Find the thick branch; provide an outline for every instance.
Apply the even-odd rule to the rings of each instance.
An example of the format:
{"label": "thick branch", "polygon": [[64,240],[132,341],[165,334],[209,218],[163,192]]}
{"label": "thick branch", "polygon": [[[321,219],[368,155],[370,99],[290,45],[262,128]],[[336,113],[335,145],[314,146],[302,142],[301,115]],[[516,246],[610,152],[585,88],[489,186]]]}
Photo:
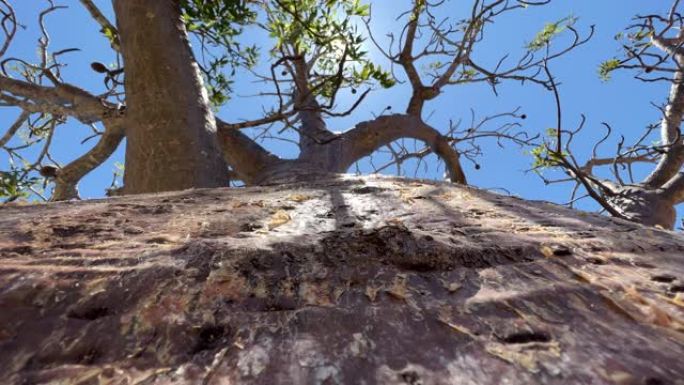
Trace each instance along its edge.
{"label": "thick branch", "polygon": [[277,122],[290,117],[296,113],[295,109],[287,112],[276,112],[267,116],[263,118],[247,121],[236,123],[225,123],[225,127],[228,129],[242,129],[256,127],[268,124]]}
{"label": "thick branch", "polygon": [[113,105],[102,100],[82,89],[68,84],[61,83],[54,87],[47,87],[15,79],[0,75],[0,99],[9,104],[15,105],[29,112],[41,112],[72,116],[86,124],[110,118],[117,110]]}
{"label": "thick branch", "polygon": [[413,138],[425,142],[445,163],[452,182],[466,184],[466,178],[459,161],[459,154],[450,144],[447,138],[432,127],[425,123],[418,116],[395,114],[397,115],[382,116],[374,120],[360,123],[356,127],[342,135],[340,139],[342,144],[341,156],[343,160],[342,162],[347,168],[360,159],[371,154],[378,149],[396,140],[403,138]]}
{"label": "thick branch", "polygon": [[301,153],[305,156],[312,152],[314,148],[320,141],[329,137],[332,133],[328,131],[324,120],[321,115],[321,108],[312,90],[309,85],[309,72],[308,67],[303,57],[298,57],[293,61],[294,67],[294,77],[296,88],[294,105],[301,123],[299,129],[299,144]]}
{"label": "thick branch", "polygon": [[246,135],[237,129],[233,129],[230,124],[217,119],[217,126],[219,143],[223,151],[224,158],[241,180],[248,184],[254,184],[259,178],[265,169],[273,166],[282,161],[280,159],[266,150]]}
{"label": "thick branch", "polygon": [[406,27],[406,34],[405,41],[399,56],[399,62],[404,69],[414,90],[423,88],[423,84],[414,63],[413,53],[413,49],[419,24],[419,18],[425,6],[423,0],[415,0],[412,12],[411,13],[409,22]]}
{"label": "thick branch", "polygon": [[20,115],[15,121],[9,128],[5,134],[0,138],[0,147],[4,146],[16,133],[30,116],[29,112],[24,111]]}
{"label": "thick branch", "polygon": [[597,158],[593,158],[588,161],[579,169],[588,174],[592,174],[594,167],[603,166],[609,166],[619,164],[628,165],[630,164],[643,162],[644,163],[653,163],[657,160],[650,154],[641,155],[630,157],[619,157]]}
{"label": "thick branch", "polygon": [[407,107],[407,113],[418,117],[421,115],[423,106],[426,99],[425,92],[430,89],[425,87],[415,66],[415,58],[413,55],[414,44],[419,26],[419,19],[425,7],[424,0],[415,0],[410,16],[410,20],[406,26],[406,34],[404,44],[398,56],[398,62],[403,68],[413,89],[413,93],[411,98]]}
{"label": "thick branch", "polygon": [[[4,55],[12,42],[17,30],[17,22],[16,15],[12,7],[7,0],[0,0],[0,15],[2,15],[2,20],[0,20],[0,28],[5,36],[4,42],[0,46],[0,58]],[[5,9],[2,8],[4,5]]]}
{"label": "thick branch", "polygon": [[59,201],[78,198],[78,192],[77,185],[80,180],[91,171],[99,166],[110,157],[120,144],[124,137],[124,129],[120,121],[104,121],[105,131],[100,138],[97,144],[88,152],[59,170],[55,179],[55,188],[51,200],[55,201]]}
{"label": "thick branch", "polygon": [[678,56],[684,55],[684,49],[681,44],[684,43],[684,31],[680,31],[680,32],[676,38],[666,38],[662,36],[662,33],[652,37],[652,41],[655,46],[665,52],[669,55],[676,58]]}
{"label": "thick branch", "polygon": [[684,203],[684,172],[679,172],[676,176],[663,186],[664,194],[663,193],[664,199],[671,200],[673,204],[677,204]]}
{"label": "thick branch", "polygon": [[661,144],[669,147],[652,173],[645,179],[644,184],[650,188],[657,188],[661,186],[671,179],[680,169],[684,163],[684,145],[680,130],[682,118],[684,117],[684,73],[677,71],[674,81],[671,87],[669,99],[661,125]]}

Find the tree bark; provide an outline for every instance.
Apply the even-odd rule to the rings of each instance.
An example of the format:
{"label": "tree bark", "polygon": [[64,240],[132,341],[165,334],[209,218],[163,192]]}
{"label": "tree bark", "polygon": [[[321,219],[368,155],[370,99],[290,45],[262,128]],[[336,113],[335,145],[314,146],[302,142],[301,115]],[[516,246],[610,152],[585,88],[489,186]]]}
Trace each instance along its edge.
{"label": "tree bark", "polygon": [[228,186],[227,167],[218,148],[215,121],[197,64],[194,59],[180,15],[178,0],[154,1],[126,0],[113,0],[125,69],[125,78],[127,131],[126,164],[124,186],[126,194],[175,190],[197,187],[209,187]]}
{"label": "tree bark", "polygon": [[639,186],[615,186],[615,194],[606,198],[607,202],[612,205],[615,210],[626,218],[634,222],[647,226],[659,226],[666,229],[674,229],[676,220],[675,200],[668,195],[664,189],[658,189],[652,190]]}
{"label": "tree bark", "polygon": [[454,385],[501,384],[681,385],[684,377],[684,239],[682,235],[546,203],[534,203],[453,184],[389,178],[340,176],[303,184],[239,189],[208,189],[115,198],[107,200],[0,207],[0,371],[3,384],[368,384]]}

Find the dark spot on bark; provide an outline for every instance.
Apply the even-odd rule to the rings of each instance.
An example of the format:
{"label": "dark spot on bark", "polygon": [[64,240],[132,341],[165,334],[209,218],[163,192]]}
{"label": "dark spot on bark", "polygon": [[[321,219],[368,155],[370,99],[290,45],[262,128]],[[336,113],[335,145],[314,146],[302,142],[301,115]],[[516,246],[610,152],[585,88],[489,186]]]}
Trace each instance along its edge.
{"label": "dark spot on bark", "polygon": [[140,207],[138,211],[142,214],[150,214],[154,215],[171,213],[173,210],[173,206],[169,204],[165,205],[158,205],[149,207],[147,206]]}
{"label": "dark spot on bark", "polygon": [[606,263],[606,261],[600,258],[594,257],[590,257],[586,259],[589,263],[597,265],[605,265]]}
{"label": "dark spot on bark", "polygon": [[144,231],[142,228],[133,226],[132,227],[128,227],[124,229],[124,234],[134,235],[143,233]]}
{"label": "dark spot on bark", "polygon": [[23,255],[31,254],[33,252],[33,248],[30,246],[25,245],[27,246],[19,246],[8,248],[0,249],[0,253],[15,253]]}
{"label": "dark spot on bark", "polygon": [[655,275],[651,277],[651,280],[655,282],[662,283],[671,283],[676,280],[676,277],[669,274],[658,274],[660,275]]}
{"label": "dark spot on bark", "polygon": [[568,256],[572,254],[572,253],[571,249],[565,246],[561,246],[560,245],[552,247],[553,253],[556,256]]}
{"label": "dark spot on bark", "polygon": [[53,234],[60,237],[66,237],[73,236],[79,233],[80,232],[82,232],[82,228],[79,226],[56,226],[52,228],[52,230]]}
{"label": "dark spot on bark", "polygon": [[508,344],[515,344],[538,343],[546,343],[551,341],[551,337],[547,333],[535,331],[523,331],[504,336],[501,341]]}
{"label": "dark spot on bark", "polygon": [[427,241],[434,241],[434,238],[432,236],[428,235],[427,235],[423,238]]}
{"label": "dark spot on bark", "polygon": [[110,310],[106,307],[97,306],[84,309],[77,309],[73,310],[67,314],[67,317],[75,319],[86,320],[91,321],[110,315]]}
{"label": "dark spot on bark", "polygon": [[155,236],[157,237],[152,237],[144,241],[147,243],[150,244],[165,244],[172,243],[172,242],[169,238],[161,236]]}
{"label": "dark spot on bark", "polygon": [[684,285],[674,285],[669,288],[669,290],[670,292],[675,293],[683,293],[684,291]]}
{"label": "dark spot on bark", "polygon": [[110,367],[108,368],[103,369],[101,373],[103,377],[108,378],[113,378],[116,373],[115,369]]}
{"label": "dark spot on bark", "polygon": [[285,311],[292,311],[297,309],[296,303],[293,299],[287,298],[278,298],[268,301],[264,310],[272,312]]}
{"label": "dark spot on bark", "polygon": [[656,266],[652,264],[645,262],[640,261],[636,261],[632,263],[634,264],[633,265],[637,267],[649,269],[653,269],[657,267]]}
{"label": "dark spot on bark", "polygon": [[668,383],[663,380],[659,378],[653,377],[649,377],[644,380],[644,385],[665,385]]}
{"label": "dark spot on bark", "polygon": [[369,186],[364,186],[362,187],[353,188],[350,192],[357,194],[367,194],[378,193],[384,191],[385,191],[385,189],[377,187]]}
{"label": "dark spot on bark", "polygon": [[255,256],[249,259],[249,263],[251,267],[252,268],[258,271],[265,271],[272,267],[272,264],[270,260],[269,262],[269,256],[265,255],[263,256]]}
{"label": "dark spot on bark", "polygon": [[54,248],[59,249],[67,250],[72,249],[78,249],[87,248],[88,246],[87,244],[83,243],[56,243],[58,244],[54,244]]}
{"label": "dark spot on bark", "polygon": [[213,267],[215,267],[214,259],[216,252],[216,246],[207,242],[198,241],[189,244],[179,250],[179,252],[185,255],[187,259],[185,269],[196,269],[197,271],[195,278],[197,282],[205,282]]}
{"label": "dark spot on bark", "polygon": [[215,324],[208,324],[201,327],[198,332],[196,343],[192,350],[192,355],[202,351],[211,350],[217,347],[220,342],[227,336],[231,329],[225,325]]}
{"label": "dark spot on bark", "polygon": [[417,372],[413,371],[405,371],[401,373],[400,373],[399,377],[405,384],[414,385],[422,385],[422,381],[420,381],[420,377]]}
{"label": "dark spot on bark", "polygon": [[86,352],[79,356],[77,360],[79,364],[90,365],[95,363],[100,354],[96,349],[93,348],[86,351]]}
{"label": "dark spot on bark", "polygon": [[262,225],[251,223],[245,223],[240,226],[240,232],[252,232],[258,229],[262,228]]}

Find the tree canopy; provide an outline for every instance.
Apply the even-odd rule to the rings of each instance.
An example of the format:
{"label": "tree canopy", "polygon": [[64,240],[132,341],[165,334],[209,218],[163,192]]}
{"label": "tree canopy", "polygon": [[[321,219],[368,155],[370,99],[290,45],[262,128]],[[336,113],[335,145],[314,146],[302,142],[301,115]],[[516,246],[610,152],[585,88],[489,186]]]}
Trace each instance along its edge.
{"label": "tree canopy", "polygon": [[[466,2],[420,0],[397,2],[398,18],[391,20],[376,11],[379,6],[368,0],[232,0],[216,1],[190,0],[140,4],[127,0],[109,2],[79,1],[96,26],[111,49],[113,61],[91,61],[89,76],[102,79],[102,87],[93,91],[80,86],[78,79],[61,76],[65,66],[78,47],[51,47],[50,21],[68,11],[59,1],[36,2],[33,20],[19,20],[12,0],[0,0],[3,36],[0,42],[0,108],[14,116],[0,134],[0,146],[8,162],[0,166],[0,197],[6,201],[30,198],[60,200],[78,198],[78,181],[105,162],[125,139],[126,157],[109,189],[112,195],[243,184],[268,184],[311,179],[320,174],[362,171],[406,173],[406,167],[427,167],[455,183],[469,183],[468,171],[507,161],[492,154],[483,157],[483,141],[516,148],[547,184],[570,183],[571,205],[587,196],[609,214],[650,225],[675,226],[675,207],[684,200],[684,142],[680,135],[684,103],[681,68],[684,57],[680,1],[674,1],[657,13],[636,15],[616,37],[617,55],[597,54],[597,77],[613,82],[612,75],[626,70],[643,83],[663,83],[671,88],[669,98],[658,105],[661,117],[641,134],[634,132],[640,127],[617,129],[604,122],[605,136],[595,139],[584,130],[597,122],[562,114],[573,101],[562,97],[565,85],[574,79],[557,79],[553,63],[570,58],[593,38],[596,26],[583,23],[581,15],[565,15],[540,22],[538,33],[520,37],[520,46],[497,44],[495,27],[509,16],[526,15],[535,8],[554,8],[558,1],[473,0]],[[456,115],[447,123],[431,123],[429,104],[446,97],[449,89],[480,86],[499,96],[510,83],[542,89],[555,108],[542,118],[550,129],[527,126],[526,105],[536,101],[520,100],[520,108],[502,109],[469,119]],[[82,152],[73,139],[73,151],[83,154],[70,162],[60,162],[52,154],[59,128],[74,120],[93,129],[84,141],[97,144]],[[39,31],[38,57],[15,56],[11,48],[26,27]],[[253,101],[263,108],[257,116],[225,116],[223,109]],[[360,113],[380,91],[398,95],[370,115]],[[272,143],[293,143],[293,154],[279,156]],[[236,81],[244,92],[247,81],[253,81],[250,98],[234,90]],[[576,147],[579,141],[593,141],[590,153]],[[351,128],[336,125],[352,120]],[[475,111],[481,106],[466,100]]]}

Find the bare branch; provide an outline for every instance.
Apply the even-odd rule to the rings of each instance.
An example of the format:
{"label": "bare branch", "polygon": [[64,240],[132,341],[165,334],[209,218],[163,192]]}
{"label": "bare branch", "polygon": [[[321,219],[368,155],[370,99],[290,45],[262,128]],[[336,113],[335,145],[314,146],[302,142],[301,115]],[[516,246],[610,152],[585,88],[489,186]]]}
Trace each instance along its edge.
{"label": "bare branch", "polygon": [[20,115],[15,121],[8,129],[4,135],[0,139],[0,147],[6,146],[4,145],[9,142],[9,141],[29,118],[30,114],[29,112],[23,111]]}
{"label": "bare branch", "polygon": [[17,30],[17,22],[16,15],[12,7],[7,0],[0,0],[0,28],[5,36],[4,40],[0,46],[0,58],[4,55],[12,42]]}
{"label": "bare branch", "polygon": [[341,135],[340,141],[342,145],[341,155],[343,159],[342,163],[347,168],[360,159],[371,154],[378,149],[400,138],[413,138],[425,142],[445,163],[451,180],[456,183],[467,184],[465,175],[460,164],[458,152],[450,145],[449,140],[434,128],[425,123],[417,116],[396,114],[379,117],[373,120],[359,123],[352,129]]}
{"label": "bare branch", "polygon": [[0,99],[10,105],[14,105],[30,112],[42,112],[74,117],[86,124],[114,117],[119,112],[116,106],[97,97],[80,88],[64,83],[60,83],[54,87],[47,87],[23,81],[0,75]]}
{"label": "bare branch", "polygon": [[280,159],[266,150],[246,135],[236,129],[232,129],[230,125],[217,118],[217,132],[219,139],[226,161],[233,169],[236,174],[247,184],[253,184],[257,183],[263,173],[268,167],[272,167],[282,161]]}
{"label": "bare branch", "polygon": [[674,176],[684,164],[684,143],[681,132],[681,122],[684,115],[684,73],[681,71],[677,71],[672,85],[668,102],[661,124],[661,144],[668,147],[665,153],[656,167],[650,175],[644,180],[644,184],[651,188],[656,188],[661,186]]}
{"label": "bare branch", "polygon": [[670,200],[675,204],[684,203],[684,172],[680,172],[663,186],[663,194],[664,198]]}
{"label": "bare branch", "polygon": [[120,121],[115,120],[113,121],[104,121],[105,130],[98,142],[92,149],[82,156],[57,171],[54,190],[51,200],[56,201],[74,199],[78,199],[78,192],[77,185],[80,180],[91,171],[99,166],[111,156],[124,138],[124,129]]}

